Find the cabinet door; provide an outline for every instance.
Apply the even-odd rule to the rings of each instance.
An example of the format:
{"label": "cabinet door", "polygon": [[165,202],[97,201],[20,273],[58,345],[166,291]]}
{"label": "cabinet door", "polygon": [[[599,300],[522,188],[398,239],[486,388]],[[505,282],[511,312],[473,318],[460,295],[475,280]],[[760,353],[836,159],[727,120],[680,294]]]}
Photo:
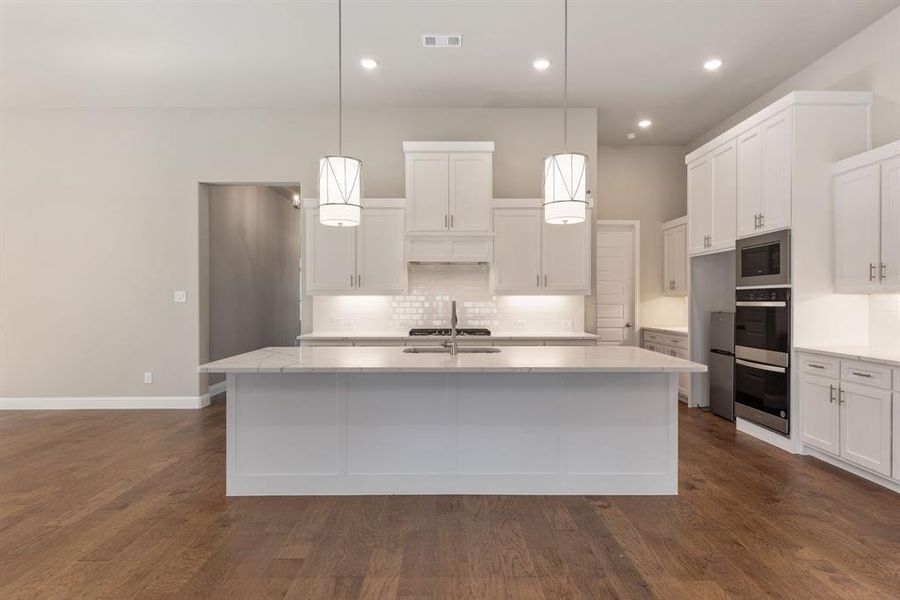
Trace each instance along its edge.
{"label": "cabinet door", "polygon": [[838,381],[813,375],[801,374],[799,380],[800,420],[800,429],[801,441],[806,444],[835,455],[840,455],[840,413],[837,395],[838,391]]}
{"label": "cabinet door", "polygon": [[492,153],[455,153],[449,155],[449,202],[450,230],[471,233],[475,232],[488,233],[491,229],[490,223],[491,211],[490,207],[492,195]]}
{"label": "cabinet door", "polygon": [[687,292],[686,276],[687,272],[687,255],[686,226],[682,225],[663,230],[663,294],[669,296],[684,296]]}
{"label": "cabinet door", "polygon": [[864,292],[879,288],[878,269],[880,254],[879,228],[881,219],[880,208],[880,192],[881,182],[878,165],[871,165],[837,175],[834,180],[835,282],[836,292]]}
{"label": "cabinet door", "polygon": [[737,238],[757,234],[759,227],[759,221],[758,216],[762,211],[762,141],[759,127],[755,127],[738,138],[737,156],[738,162],[737,215]]}
{"label": "cabinet door", "polygon": [[547,224],[542,221],[543,287],[545,292],[557,294],[569,294],[588,295],[590,291],[591,251],[589,233],[590,217],[583,222],[576,224]]}
{"label": "cabinet door", "polygon": [[448,155],[443,153],[406,153],[407,231],[419,233],[424,232],[442,232],[447,230],[449,223],[449,170]]}
{"label": "cabinet door", "polygon": [[732,141],[712,152],[713,190],[711,208],[711,232],[712,249],[719,250],[731,249],[735,247],[736,218],[737,170],[736,141]]}
{"label": "cabinet door", "polygon": [[355,287],[355,245],[356,227],[349,228],[326,226],[319,223],[318,210],[309,210],[306,216],[306,254],[305,259],[306,287],[305,292],[310,295],[344,294],[352,291]]}
{"label": "cabinet door", "polygon": [[363,209],[362,220],[357,232],[356,257],[357,291],[366,294],[387,294],[402,293],[406,287],[406,265],[404,255],[404,221],[403,208]]}
{"label": "cabinet door", "polygon": [[706,244],[707,237],[710,233],[712,202],[712,163],[710,155],[706,155],[687,165],[688,217],[689,250],[692,255],[708,251]]}
{"label": "cabinet door", "polygon": [[841,382],[841,440],[840,451],[841,457],[848,461],[886,476],[891,476],[891,411],[892,395],[889,391],[862,385]]}
{"label": "cabinet door", "polygon": [[494,291],[498,293],[533,294],[540,293],[542,284],[541,273],[542,260],[541,255],[542,213],[541,209],[520,209],[498,209],[494,211],[494,258],[491,268]]}
{"label": "cabinet door", "polygon": [[893,450],[892,461],[892,477],[896,480],[900,481],[900,393],[893,393],[893,399],[892,420],[893,424],[892,429]]}
{"label": "cabinet door", "polygon": [[762,203],[761,210],[762,218],[760,232],[785,228],[791,226],[792,148],[793,135],[792,122],[792,110],[788,109],[762,123],[760,127],[762,142]]}
{"label": "cabinet door", "polygon": [[[881,263],[879,275],[881,279],[882,291],[889,292],[900,292],[900,157],[881,163],[881,177],[882,181],[881,204]],[[900,438],[896,443],[900,446]]]}
{"label": "cabinet door", "polygon": [[[690,388],[690,379],[691,373],[678,373],[678,392],[680,396],[688,397]],[[685,350],[674,348],[669,348],[669,354],[674,357],[685,360],[689,360],[687,352]]]}

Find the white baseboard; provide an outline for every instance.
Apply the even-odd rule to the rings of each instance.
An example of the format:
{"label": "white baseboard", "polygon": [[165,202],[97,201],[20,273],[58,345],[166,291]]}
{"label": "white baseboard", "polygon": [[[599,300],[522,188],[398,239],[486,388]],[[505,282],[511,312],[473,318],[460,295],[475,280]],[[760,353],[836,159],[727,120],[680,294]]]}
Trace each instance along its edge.
{"label": "white baseboard", "polygon": [[783,436],[739,417],[736,417],[736,427],[737,431],[742,432],[792,454],[795,453],[793,443],[791,439]]}
{"label": "white baseboard", "polygon": [[0,398],[0,410],[55,410],[120,409],[198,409],[210,405],[210,394],[205,394],[201,396],[180,396],[146,397],[131,396],[121,397],[14,397]]}
{"label": "white baseboard", "polygon": [[222,381],[208,386],[208,393],[210,397],[215,396],[226,391],[226,381]]}
{"label": "white baseboard", "polygon": [[900,482],[894,481],[879,474],[872,473],[814,448],[804,445],[803,447],[804,453],[808,455],[865,479],[889,489],[900,494]]}

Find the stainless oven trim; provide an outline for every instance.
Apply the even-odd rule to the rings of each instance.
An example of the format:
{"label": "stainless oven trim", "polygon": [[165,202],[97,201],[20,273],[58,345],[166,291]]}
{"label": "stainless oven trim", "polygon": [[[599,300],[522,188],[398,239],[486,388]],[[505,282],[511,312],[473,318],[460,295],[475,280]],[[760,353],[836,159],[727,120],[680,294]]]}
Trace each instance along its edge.
{"label": "stainless oven trim", "polygon": [[[790,230],[787,229],[736,240],[736,286],[757,286],[770,287],[781,284],[790,284]],[[750,248],[779,242],[782,246],[780,254],[780,273],[776,275],[752,276],[742,277],[742,253],[745,248]]]}
{"label": "stainless oven trim", "polygon": [[738,307],[752,307],[775,308],[786,308],[788,304],[784,301],[738,301],[734,304]]}
{"label": "stainless oven trim", "polygon": [[768,365],[760,363],[756,363],[747,361],[740,359],[735,359],[737,364],[751,368],[784,374],[787,372],[786,368],[782,367]]}
{"label": "stainless oven trim", "polygon": [[770,414],[740,403],[735,401],[735,416],[765,427],[785,436],[789,435],[789,420]]}
{"label": "stainless oven trim", "polygon": [[769,365],[787,368],[789,364],[790,355],[787,353],[769,350],[748,347],[740,345],[735,345],[735,357],[741,359],[764,365]]}

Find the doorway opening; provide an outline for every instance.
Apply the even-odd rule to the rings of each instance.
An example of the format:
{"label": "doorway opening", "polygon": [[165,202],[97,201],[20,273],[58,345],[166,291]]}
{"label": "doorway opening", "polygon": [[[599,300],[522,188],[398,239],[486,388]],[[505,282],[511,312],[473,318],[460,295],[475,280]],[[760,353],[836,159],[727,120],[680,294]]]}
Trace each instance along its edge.
{"label": "doorway opening", "polygon": [[[302,211],[294,207],[294,195],[300,193],[299,185],[269,184],[200,184],[200,363],[220,359],[265,347],[294,345],[301,330],[302,309],[301,244]],[[224,374],[210,374],[205,381],[201,375],[200,392],[211,398],[224,391]]]}

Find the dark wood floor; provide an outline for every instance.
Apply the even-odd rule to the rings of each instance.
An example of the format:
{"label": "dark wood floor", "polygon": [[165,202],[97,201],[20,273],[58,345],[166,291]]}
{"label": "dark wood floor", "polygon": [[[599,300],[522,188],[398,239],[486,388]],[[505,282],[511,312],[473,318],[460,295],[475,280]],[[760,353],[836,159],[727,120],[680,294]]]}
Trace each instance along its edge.
{"label": "dark wood floor", "polygon": [[0,412],[0,598],[148,598],[546,598],[897,598],[900,579],[900,496],[810,458],[793,457],[734,432],[733,427],[712,415],[681,409],[679,497],[491,497],[477,496],[253,498],[225,499],[223,486],[224,410],[220,403],[202,411]]}

